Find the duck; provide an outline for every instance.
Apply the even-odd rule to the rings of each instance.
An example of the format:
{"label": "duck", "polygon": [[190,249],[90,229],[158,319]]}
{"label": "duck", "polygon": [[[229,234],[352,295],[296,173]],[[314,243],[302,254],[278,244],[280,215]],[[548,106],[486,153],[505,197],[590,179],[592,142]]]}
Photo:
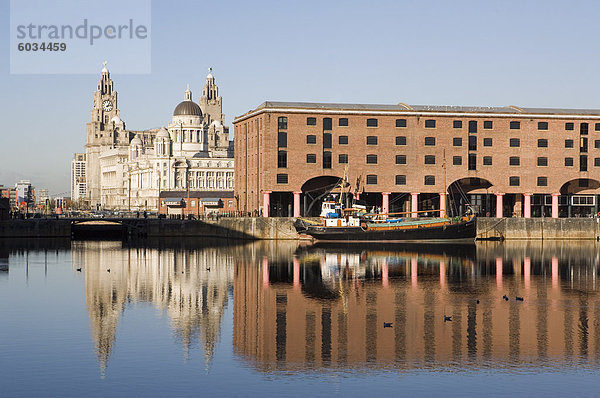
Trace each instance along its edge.
{"label": "duck", "polygon": [[448,316],[444,315],[443,318],[444,316],[444,322],[447,322],[452,321],[452,316]]}
{"label": "duck", "polygon": [[502,295],[504,296],[502,297],[505,301],[509,301],[509,299],[506,295]]}
{"label": "duck", "polygon": [[522,297],[517,296],[515,297],[516,301],[524,301],[524,298]]}
{"label": "duck", "polygon": [[77,268],[76,271],[78,272],[82,272],[82,268]]}
{"label": "duck", "polygon": [[386,328],[392,328],[392,322],[383,322],[383,327]]}

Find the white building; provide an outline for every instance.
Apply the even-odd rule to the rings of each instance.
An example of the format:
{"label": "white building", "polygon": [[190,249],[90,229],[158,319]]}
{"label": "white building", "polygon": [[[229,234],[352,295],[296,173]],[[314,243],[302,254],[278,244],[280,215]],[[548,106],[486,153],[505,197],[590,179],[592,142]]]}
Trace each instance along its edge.
{"label": "white building", "polygon": [[87,124],[86,169],[87,197],[92,207],[100,207],[114,209],[157,210],[159,191],[190,189],[208,191],[233,191],[234,177],[233,143],[229,141],[229,129],[225,125],[225,117],[222,112],[222,101],[212,73],[208,73],[202,95],[195,104],[189,86],[184,95],[184,100],[176,106],[171,119],[166,128],[137,131],[127,130],[117,107],[117,97],[108,69],[104,66],[94,97],[91,121]]}
{"label": "white building", "polygon": [[76,153],[71,163],[71,199],[73,202],[77,202],[86,198],[87,194],[86,183],[86,157],[85,153]]}

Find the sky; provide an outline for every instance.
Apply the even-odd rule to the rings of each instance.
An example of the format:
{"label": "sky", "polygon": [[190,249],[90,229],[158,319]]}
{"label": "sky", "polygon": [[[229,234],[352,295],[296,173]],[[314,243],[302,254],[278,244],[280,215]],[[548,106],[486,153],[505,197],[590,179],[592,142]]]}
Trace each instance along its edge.
{"label": "sky", "polygon": [[[121,116],[129,129],[138,130],[166,126],[188,83],[197,102],[208,70],[211,66],[222,97],[227,124],[231,127],[233,119],[268,100],[392,104],[401,102],[411,104],[585,108],[600,109],[600,99],[594,87],[600,84],[600,59],[597,17],[600,7],[598,1],[352,1],[235,1],[153,0],[151,10],[151,72],[146,74],[110,74],[118,93]],[[3,25],[0,52],[5,55],[0,63],[0,185],[13,186],[20,179],[30,179],[36,188],[48,188],[53,195],[69,195],[70,163],[75,152],[84,152],[86,124],[89,120],[93,96],[104,58],[111,66],[111,54],[98,54],[97,74],[9,74],[10,0],[0,0],[0,21]]]}

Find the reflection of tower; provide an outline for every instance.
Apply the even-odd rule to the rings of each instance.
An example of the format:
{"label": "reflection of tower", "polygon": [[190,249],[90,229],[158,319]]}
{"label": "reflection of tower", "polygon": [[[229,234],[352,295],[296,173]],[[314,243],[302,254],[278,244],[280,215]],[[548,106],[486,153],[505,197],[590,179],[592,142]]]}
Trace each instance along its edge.
{"label": "reflection of tower", "polygon": [[[206,366],[210,365],[220,334],[221,323],[228,300],[228,293],[232,278],[232,256],[224,249],[211,249],[188,251],[160,251],[152,249],[122,249],[119,242],[86,242],[73,249],[73,262],[79,264],[85,273],[86,301],[90,319],[92,337],[95,343],[102,374],[104,374],[113,345],[118,321],[127,301],[152,301],[156,307],[166,309],[171,319],[174,332],[183,345],[186,354],[200,340],[204,351]],[[83,262],[78,258],[83,251]]]}

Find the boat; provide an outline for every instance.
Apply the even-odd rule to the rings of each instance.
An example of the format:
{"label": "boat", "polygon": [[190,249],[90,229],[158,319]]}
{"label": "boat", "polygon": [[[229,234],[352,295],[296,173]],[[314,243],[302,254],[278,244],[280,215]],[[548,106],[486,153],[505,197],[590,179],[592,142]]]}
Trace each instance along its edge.
{"label": "boat", "polygon": [[392,213],[379,214],[375,213],[368,213],[365,206],[356,204],[349,208],[345,208],[342,203],[329,199],[323,201],[321,214],[318,220],[303,218],[297,218],[294,225],[298,234],[310,236],[318,241],[355,241],[416,242],[471,242],[475,240],[476,234],[476,216],[471,210],[465,216],[447,217],[444,210],[437,210],[419,211],[418,214],[439,212],[439,217],[428,217],[406,218],[405,215],[413,215],[414,212]]}

